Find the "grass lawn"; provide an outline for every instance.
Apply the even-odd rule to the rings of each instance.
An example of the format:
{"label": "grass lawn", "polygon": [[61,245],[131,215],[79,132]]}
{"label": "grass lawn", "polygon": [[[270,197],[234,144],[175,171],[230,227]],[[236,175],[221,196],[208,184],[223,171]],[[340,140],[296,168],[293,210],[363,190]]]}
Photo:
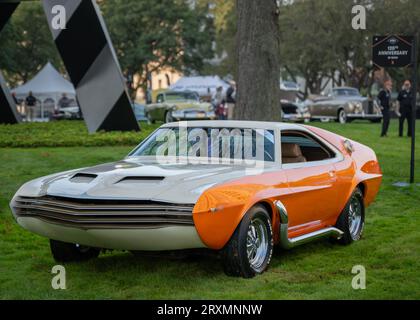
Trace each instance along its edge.
{"label": "grass lawn", "polygon": [[[420,153],[417,152],[416,185],[408,188],[393,187],[394,182],[408,180],[410,139],[397,137],[397,121],[392,121],[389,138],[379,139],[380,125],[358,122],[342,126],[336,123],[314,124],[361,142],[373,148],[379,157],[384,174],[384,181],[377,200],[367,211],[364,238],[359,242],[347,247],[332,244],[327,241],[316,242],[288,251],[276,249],[269,269],[265,274],[249,280],[228,277],[224,275],[220,262],[215,258],[205,257],[183,260],[172,260],[168,258],[136,257],[129,253],[117,252],[102,254],[99,259],[83,263],[66,265],[67,290],[52,290],[51,285],[51,269],[55,264],[50,254],[48,240],[25,231],[14,222],[7,204],[20,185],[31,179],[52,173],[122,159],[135,145],[110,142],[113,146],[95,146],[94,142],[83,147],[0,148],[0,299],[219,299],[420,299]],[[351,284],[352,279],[351,268],[356,265],[362,265],[366,268],[367,290],[353,290]],[[2,126],[0,130],[0,140],[8,139],[15,128]],[[103,133],[103,140],[118,138],[116,134],[110,137]],[[94,136],[86,139],[96,140]]]}

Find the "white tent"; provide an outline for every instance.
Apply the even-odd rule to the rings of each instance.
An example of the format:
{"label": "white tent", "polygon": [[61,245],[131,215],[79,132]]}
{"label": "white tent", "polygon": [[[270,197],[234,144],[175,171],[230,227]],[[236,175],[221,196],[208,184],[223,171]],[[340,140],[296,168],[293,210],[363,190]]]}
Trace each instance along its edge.
{"label": "white tent", "polygon": [[217,76],[194,76],[192,77],[184,77],[180,79],[174,84],[170,88],[171,90],[178,91],[182,91],[186,90],[193,91],[197,92],[200,96],[207,96],[211,95],[215,93],[217,88],[221,86],[225,93],[229,87],[228,83]]}
{"label": "white tent", "polygon": [[71,105],[76,105],[76,93],[73,84],[67,80],[53,67],[51,63],[47,63],[42,70],[29,81],[21,86],[20,86],[11,90],[15,93],[18,100],[24,100],[31,90],[35,98],[39,101],[36,113],[36,118],[44,120],[49,118],[49,116],[54,110],[58,108],[58,103],[64,93],[71,101]]}

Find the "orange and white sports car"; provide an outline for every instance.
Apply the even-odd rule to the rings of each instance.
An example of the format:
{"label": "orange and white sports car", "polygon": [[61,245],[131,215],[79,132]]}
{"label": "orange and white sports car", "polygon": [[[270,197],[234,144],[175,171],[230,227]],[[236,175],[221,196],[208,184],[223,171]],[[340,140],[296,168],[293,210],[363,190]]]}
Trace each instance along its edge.
{"label": "orange and white sports car", "polygon": [[289,249],[316,239],[330,237],[344,244],[349,244],[360,239],[364,227],[365,209],[375,198],[382,180],[382,173],[374,152],[366,146],[318,128],[293,124],[233,121],[197,121],[165,124],[148,137],[122,161],[60,173],[37,179],[22,186],[11,201],[12,212],[19,225],[30,231],[48,238],[54,258],[61,262],[82,260],[97,257],[102,249],[120,249],[132,251],[166,251],[205,248],[220,252],[226,273],[233,276],[252,277],[265,271],[270,263],[274,244]]}

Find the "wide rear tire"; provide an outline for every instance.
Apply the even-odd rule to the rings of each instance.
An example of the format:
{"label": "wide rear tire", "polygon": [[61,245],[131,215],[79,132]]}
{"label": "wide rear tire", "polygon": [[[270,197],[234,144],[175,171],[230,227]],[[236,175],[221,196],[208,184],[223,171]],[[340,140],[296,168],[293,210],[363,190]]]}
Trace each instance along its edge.
{"label": "wide rear tire", "polygon": [[99,257],[100,250],[95,248],[87,247],[78,245],[54,240],[50,240],[50,246],[51,252],[56,262],[73,262],[86,261],[95,258]]}
{"label": "wide rear tire", "polygon": [[273,249],[273,234],[270,216],[265,208],[261,205],[257,205],[250,209],[243,218],[230,240],[222,252],[223,262],[225,273],[230,276],[249,278],[262,273],[266,270],[271,260]]}

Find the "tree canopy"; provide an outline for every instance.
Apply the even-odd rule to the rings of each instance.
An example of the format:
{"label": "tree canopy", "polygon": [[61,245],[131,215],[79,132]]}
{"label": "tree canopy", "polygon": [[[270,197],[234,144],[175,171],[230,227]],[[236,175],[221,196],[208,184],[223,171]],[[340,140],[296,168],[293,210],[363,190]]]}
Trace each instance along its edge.
{"label": "tree canopy", "polygon": [[145,84],[148,73],[158,70],[163,66],[170,67],[183,72],[199,71],[204,67],[206,59],[211,59],[213,55],[212,43],[214,39],[213,20],[208,14],[208,6],[204,4],[197,4],[193,7],[185,0],[168,1],[162,0],[114,0],[110,1],[102,1],[101,6],[110,34],[124,73],[127,76],[140,75],[140,82],[132,88],[135,90]]}

